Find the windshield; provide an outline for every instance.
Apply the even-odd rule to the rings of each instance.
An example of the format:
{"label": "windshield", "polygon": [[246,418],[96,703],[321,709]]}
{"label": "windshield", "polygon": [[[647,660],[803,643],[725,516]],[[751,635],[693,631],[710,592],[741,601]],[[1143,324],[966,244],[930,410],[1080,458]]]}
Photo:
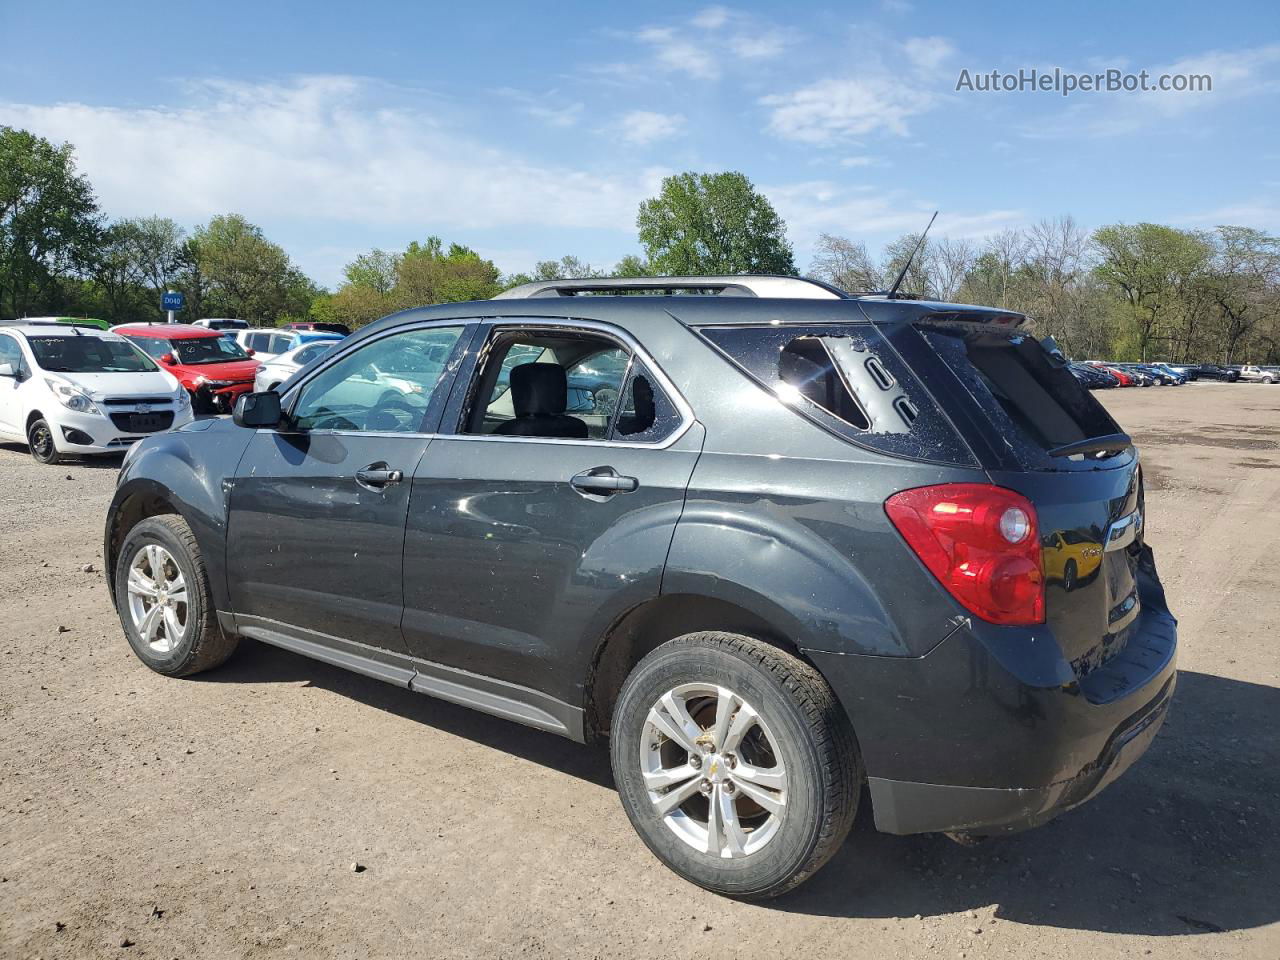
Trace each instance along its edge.
{"label": "windshield", "polygon": [[37,364],[44,370],[55,372],[86,373],[133,373],[154,371],[158,368],[151,360],[125,340],[109,340],[94,336],[43,336],[27,338]]}
{"label": "windshield", "polygon": [[181,364],[193,365],[224,362],[236,360],[247,359],[247,355],[236,341],[228,337],[222,335],[211,337],[196,337],[172,340],[169,345]]}

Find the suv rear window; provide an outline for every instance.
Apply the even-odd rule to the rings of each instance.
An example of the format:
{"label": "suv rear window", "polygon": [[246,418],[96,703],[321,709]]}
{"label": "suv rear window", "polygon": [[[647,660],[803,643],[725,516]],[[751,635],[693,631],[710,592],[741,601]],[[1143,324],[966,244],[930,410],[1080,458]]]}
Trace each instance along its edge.
{"label": "suv rear window", "polygon": [[945,363],[954,371],[1000,435],[1022,441],[1015,449],[1021,464],[1027,468],[1051,465],[1057,469],[1067,465],[1062,458],[1048,458],[1048,451],[1072,443],[1123,432],[1101,404],[1084,388],[1065,365],[1054,362],[1050,354],[1031,336],[969,325],[920,325],[920,330]]}
{"label": "suv rear window", "polygon": [[781,325],[732,327],[708,326],[697,331],[751,377],[798,412],[841,438],[893,455],[949,464],[974,465],[974,458],[936,404],[882,334],[870,324],[835,325]]}

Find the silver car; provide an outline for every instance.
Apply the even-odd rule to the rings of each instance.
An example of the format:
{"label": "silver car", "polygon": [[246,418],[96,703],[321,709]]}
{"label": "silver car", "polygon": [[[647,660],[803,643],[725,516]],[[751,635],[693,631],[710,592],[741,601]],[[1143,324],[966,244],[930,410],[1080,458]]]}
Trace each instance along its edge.
{"label": "silver car", "polygon": [[316,340],[294,348],[271,359],[260,366],[255,378],[255,391],[261,392],[276,389],[298,370],[325,355],[336,344],[342,341],[338,338],[330,340]]}

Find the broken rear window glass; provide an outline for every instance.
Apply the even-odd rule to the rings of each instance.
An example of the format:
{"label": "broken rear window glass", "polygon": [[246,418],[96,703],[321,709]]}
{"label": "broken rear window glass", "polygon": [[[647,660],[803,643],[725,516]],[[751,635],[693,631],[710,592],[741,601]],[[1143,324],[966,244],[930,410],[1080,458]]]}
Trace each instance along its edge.
{"label": "broken rear window glass", "polygon": [[1066,366],[1058,362],[1032,337],[968,325],[920,324],[920,328],[927,341],[958,377],[988,418],[997,435],[1022,441],[1014,447],[1022,467],[1061,469],[1068,465],[1047,455],[1049,451],[1074,443],[1121,433],[1120,428],[1099,402],[1079,383]]}
{"label": "broken rear window glass", "polygon": [[737,327],[707,326],[698,331],[740,368],[799,413],[845,439],[890,454],[935,462],[970,465],[974,458],[932,400],[894,350],[871,324],[845,325],[780,325]]}

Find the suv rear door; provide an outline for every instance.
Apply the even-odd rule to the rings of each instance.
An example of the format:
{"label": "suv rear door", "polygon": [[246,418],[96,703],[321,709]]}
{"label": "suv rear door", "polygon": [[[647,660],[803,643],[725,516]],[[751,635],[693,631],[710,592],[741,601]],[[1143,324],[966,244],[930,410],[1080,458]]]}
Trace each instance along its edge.
{"label": "suv rear door", "polygon": [[[566,702],[580,704],[584,669],[568,669],[581,644],[593,644],[623,611],[658,594],[667,553],[701,443],[702,430],[668,381],[624,333],[596,324],[538,319],[527,323],[504,321],[488,325],[467,389],[461,374],[440,432],[414,473],[405,546],[405,638],[410,652],[427,660],[533,688]],[[511,370],[523,363],[556,363],[565,371],[567,411],[554,412],[547,429],[561,429],[565,418],[586,424],[587,438],[496,433],[518,411],[511,395]]]}

